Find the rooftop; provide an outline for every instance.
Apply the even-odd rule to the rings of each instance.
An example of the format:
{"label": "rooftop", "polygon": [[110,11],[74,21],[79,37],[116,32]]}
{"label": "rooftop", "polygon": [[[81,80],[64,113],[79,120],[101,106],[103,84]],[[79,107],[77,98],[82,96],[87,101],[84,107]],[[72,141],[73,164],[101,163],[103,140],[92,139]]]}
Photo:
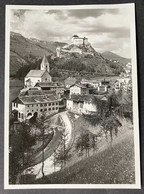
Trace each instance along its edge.
{"label": "rooftop", "polygon": [[43,87],[57,87],[64,86],[62,84],[53,82],[40,82],[38,83],[34,86]]}
{"label": "rooftop", "polygon": [[44,75],[45,70],[30,70],[28,74],[27,73],[26,77],[42,77],[43,73]]}
{"label": "rooftop", "polygon": [[68,77],[68,78],[64,80],[64,84],[66,85],[70,85],[70,86],[76,83],[77,79],[74,77]]}
{"label": "rooftop", "polygon": [[71,85],[71,87],[76,86],[81,88],[85,88],[83,89],[87,88],[86,85],[78,83],[74,83],[76,84]]}
{"label": "rooftop", "polygon": [[19,96],[14,100],[12,101],[15,102],[27,105],[32,104],[48,103],[49,102],[59,101],[59,97],[55,95],[51,94],[46,95],[47,94],[41,95],[25,96]]}

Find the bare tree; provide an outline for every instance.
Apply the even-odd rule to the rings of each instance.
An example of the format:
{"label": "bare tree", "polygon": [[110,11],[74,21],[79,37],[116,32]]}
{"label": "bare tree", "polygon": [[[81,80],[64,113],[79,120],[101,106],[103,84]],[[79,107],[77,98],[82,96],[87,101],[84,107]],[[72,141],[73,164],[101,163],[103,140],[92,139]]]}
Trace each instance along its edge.
{"label": "bare tree", "polygon": [[61,137],[61,142],[59,146],[55,152],[54,155],[55,153],[54,158],[54,165],[57,163],[61,164],[61,168],[65,168],[66,166],[66,162],[71,158],[70,149],[69,147],[68,149],[68,145],[67,143],[68,139],[68,135],[69,135],[67,131],[64,129],[62,134]]}
{"label": "bare tree", "polygon": [[50,116],[47,116],[45,112],[42,112],[41,116],[40,117],[36,119],[36,123],[35,124],[37,128],[38,128],[40,132],[40,136],[39,137],[41,138],[42,142],[42,173],[43,177],[45,176],[44,171],[44,167],[45,155],[44,151],[45,141],[45,134],[46,130],[49,130],[50,126]]}

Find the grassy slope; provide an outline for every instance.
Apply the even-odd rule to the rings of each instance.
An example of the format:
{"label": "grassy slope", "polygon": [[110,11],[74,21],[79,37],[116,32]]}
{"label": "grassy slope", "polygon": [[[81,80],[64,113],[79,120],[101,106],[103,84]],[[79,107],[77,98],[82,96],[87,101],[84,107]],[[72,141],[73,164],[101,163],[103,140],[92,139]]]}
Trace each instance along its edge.
{"label": "grassy slope", "polygon": [[48,55],[47,56],[52,54],[55,53],[56,47],[59,46],[63,46],[67,43],[52,42],[36,41],[35,40],[26,38],[21,35],[20,34],[11,32],[10,45],[10,71],[11,75],[15,75],[16,71],[21,67],[24,65],[28,65],[30,61],[28,60],[29,56],[30,55],[31,55],[35,58],[43,57],[44,55]]}
{"label": "grassy slope", "polygon": [[85,183],[92,184],[125,184],[134,183],[135,179],[134,180],[135,175],[134,170],[134,152],[133,145],[134,147],[133,136],[133,130],[131,129],[124,128],[122,133],[113,141],[113,145],[109,144],[105,144],[105,146],[104,147],[100,149],[98,153],[90,157],[80,161],[73,165],[69,167],[58,172],[52,174],[47,177],[47,180],[42,179],[37,181],[36,183],[40,183],[63,184],[87,184]]}

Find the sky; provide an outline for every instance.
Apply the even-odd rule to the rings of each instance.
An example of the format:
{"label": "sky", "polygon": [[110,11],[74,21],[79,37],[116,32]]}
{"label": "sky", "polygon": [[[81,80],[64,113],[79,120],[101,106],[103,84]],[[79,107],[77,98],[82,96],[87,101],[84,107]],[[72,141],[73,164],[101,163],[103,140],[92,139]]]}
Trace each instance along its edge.
{"label": "sky", "polygon": [[11,31],[19,33],[28,38],[34,38],[46,41],[55,41],[62,42],[71,43],[71,39],[73,35],[77,35],[81,37],[87,37],[89,41],[93,47],[97,52],[101,52],[110,51],[115,53],[121,56],[129,58],[131,57],[130,32],[130,16],[129,11],[125,8],[113,8],[108,9],[83,9],[51,10],[45,9],[47,10],[23,9],[15,9],[11,10],[11,17],[10,21]]}

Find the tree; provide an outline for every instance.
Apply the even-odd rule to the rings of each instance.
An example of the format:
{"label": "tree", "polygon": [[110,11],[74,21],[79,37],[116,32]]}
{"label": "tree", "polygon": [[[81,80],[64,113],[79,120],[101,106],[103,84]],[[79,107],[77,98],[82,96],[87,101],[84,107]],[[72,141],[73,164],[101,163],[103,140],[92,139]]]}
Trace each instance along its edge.
{"label": "tree", "polygon": [[104,132],[107,141],[107,136],[109,132],[111,139],[112,142],[113,138],[113,130],[115,130],[115,133],[117,136],[118,132],[118,127],[122,126],[121,125],[121,124],[117,117],[116,110],[119,105],[117,98],[117,96],[114,92],[107,97],[107,101],[101,100],[97,98],[94,99],[94,103],[96,104],[97,108],[97,113],[93,115],[83,115],[84,119],[88,122],[93,126],[95,126],[100,125],[103,132]]}
{"label": "tree", "polygon": [[89,155],[90,145],[90,136],[88,132],[89,131],[84,131],[84,133],[83,131],[77,139],[75,146],[76,150],[80,151],[81,153],[82,154],[83,154],[83,150],[87,151],[86,152],[86,157],[90,156]]}
{"label": "tree", "polygon": [[19,126],[16,131],[10,131],[10,140],[9,147],[10,151],[9,156],[9,160],[10,178],[10,182],[14,183],[12,184],[16,183],[16,180],[18,173],[22,172],[26,166],[30,164],[31,160],[31,158],[29,154],[30,152],[31,147],[35,144],[35,137],[32,136],[30,130],[31,132],[31,129],[29,125],[25,123],[19,123]]}
{"label": "tree", "polygon": [[113,115],[109,115],[111,116],[105,118],[101,124],[102,128],[102,129],[104,132],[107,140],[107,136],[108,132],[109,132],[111,140],[112,142],[113,138],[113,129],[115,132],[116,137],[118,132],[118,127],[122,126],[121,125],[120,121]]}
{"label": "tree", "polygon": [[40,130],[40,134],[39,138],[43,139],[42,140],[42,173],[43,177],[45,177],[44,170],[44,164],[45,158],[44,151],[45,139],[45,135],[46,129],[49,129],[50,125],[50,116],[47,116],[45,112],[42,112],[41,116],[40,117],[36,119],[35,126]]}
{"label": "tree", "polygon": [[56,163],[57,163],[61,164],[61,168],[65,168],[66,166],[66,162],[71,158],[70,149],[69,149],[67,144],[68,138],[68,132],[64,129],[62,134],[61,137],[61,141],[59,146],[55,152],[54,153],[54,167]]}

